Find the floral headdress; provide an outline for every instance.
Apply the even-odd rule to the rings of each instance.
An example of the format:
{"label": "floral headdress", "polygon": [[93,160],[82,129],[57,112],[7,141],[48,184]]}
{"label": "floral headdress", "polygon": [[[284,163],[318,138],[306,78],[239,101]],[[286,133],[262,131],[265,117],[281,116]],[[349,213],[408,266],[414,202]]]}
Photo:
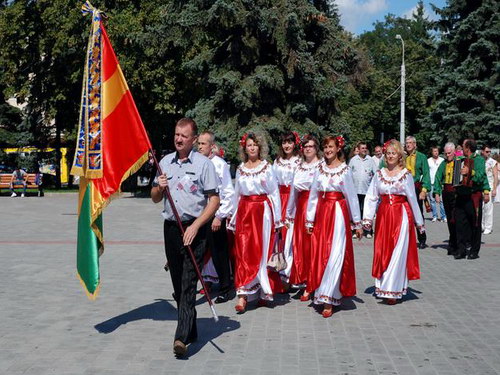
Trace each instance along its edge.
{"label": "floral headdress", "polygon": [[292,131],[292,135],[293,134],[295,139],[294,142],[295,146],[299,146],[301,145],[301,141],[300,137],[298,133],[294,131]]}
{"label": "floral headdress", "polygon": [[222,158],[224,158],[225,154],[225,150],[221,147],[219,147],[219,156]]}
{"label": "floral headdress", "polygon": [[388,148],[394,140],[395,139],[391,139],[387,141],[386,141],[383,146],[382,149],[383,153],[385,154]]}
{"label": "floral headdress", "polygon": [[239,142],[239,143],[242,148],[245,148],[246,146],[246,142],[248,137],[248,133],[245,133],[241,138]]}
{"label": "floral headdress", "polygon": [[339,148],[342,149],[345,147],[345,140],[342,135],[338,135],[340,136],[335,137],[336,142]]}

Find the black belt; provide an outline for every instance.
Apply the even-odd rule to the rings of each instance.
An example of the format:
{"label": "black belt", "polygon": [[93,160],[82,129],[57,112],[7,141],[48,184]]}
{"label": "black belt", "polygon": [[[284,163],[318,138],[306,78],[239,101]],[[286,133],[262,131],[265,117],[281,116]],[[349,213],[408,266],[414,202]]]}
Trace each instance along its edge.
{"label": "black belt", "polygon": [[[175,220],[165,220],[165,225],[170,226],[178,226],[178,222]],[[184,228],[187,227],[193,223],[196,219],[190,219],[192,220],[182,221],[181,222],[181,223]]]}

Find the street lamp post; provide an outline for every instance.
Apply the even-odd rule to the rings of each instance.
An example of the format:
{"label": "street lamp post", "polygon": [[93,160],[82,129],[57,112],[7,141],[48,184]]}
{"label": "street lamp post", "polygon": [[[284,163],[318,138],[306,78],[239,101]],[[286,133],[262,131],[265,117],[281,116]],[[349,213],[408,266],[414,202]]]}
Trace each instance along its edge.
{"label": "street lamp post", "polygon": [[401,103],[400,124],[400,141],[403,145],[405,141],[405,78],[406,74],[405,69],[405,61],[404,57],[405,53],[405,48],[404,41],[400,34],[397,34],[395,38],[401,40],[402,46],[402,53],[401,76],[401,98],[400,105]]}

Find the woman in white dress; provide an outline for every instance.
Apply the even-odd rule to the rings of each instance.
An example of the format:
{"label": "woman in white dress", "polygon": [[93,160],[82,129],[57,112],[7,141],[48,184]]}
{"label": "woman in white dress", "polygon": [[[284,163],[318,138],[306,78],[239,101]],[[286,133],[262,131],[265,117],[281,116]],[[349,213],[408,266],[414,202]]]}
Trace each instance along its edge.
{"label": "woman in white dress", "polygon": [[[282,134],[280,138],[281,143],[278,152],[278,156],[273,164],[273,170],[278,183],[281,203],[281,217],[284,219],[286,215],[286,211],[294,175],[297,168],[300,162],[300,157],[298,156],[300,152],[300,138],[297,132],[288,131]],[[290,250],[291,235],[286,235],[289,231],[287,226],[283,225],[280,230],[282,240],[280,243],[281,250]],[[284,292],[288,290],[286,271],[282,273],[283,287],[278,292]],[[287,259],[287,263],[291,261],[291,253],[284,252]],[[290,230],[292,232],[293,226]]]}
{"label": "woman in white dress", "polygon": [[[289,227],[288,237],[285,246],[285,251],[287,263],[287,268],[285,271],[285,275],[289,283],[304,288],[307,283],[308,278],[311,253],[311,237],[307,232],[305,225],[307,206],[310,191],[313,178],[320,162],[318,155],[320,151],[320,146],[318,141],[313,135],[305,135],[302,140],[302,146],[303,154],[302,159],[294,175],[290,197],[287,206],[285,224]],[[308,301],[310,296],[305,290],[300,298],[301,301]]]}
{"label": "woman in white dress", "polygon": [[406,294],[409,280],[420,279],[415,222],[419,231],[424,231],[424,222],[418,204],[412,174],[404,167],[405,163],[404,151],[399,141],[391,140],[384,144],[384,159],[386,167],[379,170],[374,177],[365,198],[363,224],[366,229],[370,229],[376,213],[376,221],[372,275],[375,279],[375,293],[377,297],[387,299],[387,303],[393,305]]}
{"label": "woman in white dress", "polygon": [[343,152],[345,141],[341,136],[337,137],[329,136],[322,141],[324,157],[324,162],[320,163],[314,177],[307,206],[306,225],[308,232],[312,234],[311,261],[306,290],[309,293],[315,292],[313,302],[324,306],[322,313],[323,317],[328,318],[333,314],[333,305],[340,305],[342,297],[348,297],[356,295],[356,286],[353,247],[351,233],[351,221],[356,232],[357,238],[360,239],[363,233],[361,223],[359,203],[350,168],[346,165]]}
{"label": "woman in white dress", "polygon": [[228,227],[235,232],[233,253],[235,262],[234,279],[238,300],[235,310],[240,313],[245,311],[248,299],[258,299],[261,306],[273,298],[273,291],[281,286],[280,276],[275,272],[268,271],[267,263],[272,251],[276,231],[281,225],[281,206],[277,181],[270,163],[266,160],[268,148],[264,137],[253,133],[249,133],[244,135],[240,141],[240,155],[242,162],[236,171],[235,200],[234,207],[237,207]]}

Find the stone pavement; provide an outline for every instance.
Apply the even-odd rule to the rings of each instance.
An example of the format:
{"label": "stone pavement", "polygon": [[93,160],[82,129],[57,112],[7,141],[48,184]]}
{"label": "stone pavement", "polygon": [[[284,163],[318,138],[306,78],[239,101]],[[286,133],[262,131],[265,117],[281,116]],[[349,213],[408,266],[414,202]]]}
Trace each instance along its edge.
{"label": "stone pavement", "polygon": [[[172,344],[176,323],[176,312],[169,275],[165,274],[160,208],[147,199],[124,197],[115,201],[106,209],[104,217],[106,248],[101,260],[102,289],[99,298],[93,302],[87,299],[76,277],[75,262],[76,218],[76,194],[48,194],[43,198],[0,198],[0,374],[66,375],[73,374],[288,374],[500,374],[500,229],[485,237],[479,260],[455,260],[447,256],[443,244],[446,234],[445,224],[427,222],[431,248],[420,251],[422,279],[411,283],[411,292],[401,304],[390,306],[381,303],[372,296],[374,282],[371,277],[372,241],[365,239],[355,245],[358,296],[345,301],[329,320],[292,296],[279,296],[274,307],[251,309],[241,316],[234,313],[233,302],[217,305],[220,322],[214,324],[208,306],[200,295],[198,310],[199,341],[190,347],[190,357],[181,361],[172,355]],[[495,205],[495,229],[500,225],[500,205]]]}

